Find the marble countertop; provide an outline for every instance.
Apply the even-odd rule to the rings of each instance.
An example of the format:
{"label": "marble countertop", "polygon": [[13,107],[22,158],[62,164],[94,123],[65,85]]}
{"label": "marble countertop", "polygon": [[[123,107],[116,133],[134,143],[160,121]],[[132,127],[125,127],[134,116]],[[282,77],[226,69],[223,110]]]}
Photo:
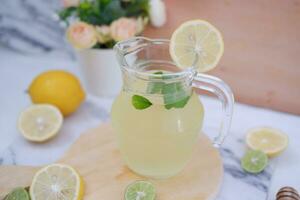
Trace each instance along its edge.
{"label": "marble countertop", "polygon": [[[242,190],[246,200],[269,199],[274,199],[275,194],[280,187],[288,185],[300,190],[300,169],[300,152],[298,148],[300,145],[299,135],[300,125],[300,117],[288,114],[236,103],[230,135],[227,138],[221,152],[224,164],[225,174],[221,190],[218,199],[226,200],[230,200],[235,198],[238,192]],[[86,130],[96,126],[105,121],[109,120],[109,113],[113,98],[102,98],[88,97],[86,101],[75,114],[65,119],[63,127],[58,137],[45,144],[35,144],[27,142],[19,133],[16,127],[16,123],[19,113],[27,106],[31,103],[26,90],[32,79],[38,74],[43,71],[51,69],[62,69],[70,71],[80,77],[76,60],[70,54],[63,51],[54,51],[47,53],[31,55],[23,55],[5,48],[0,48],[0,90],[2,93],[0,100],[0,126],[1,130],[0,135],[0,164],[31,165],[40,165],[55,162],[80,134]],[[245,151],[244,134],[250,128],[263,125],[270,126],[281,129],[289,135],[290,143],[288,149],[280,156],[274,160],[271,160],[268,168],[262,173],[258,175],[251,175],[243,172],[240,166],[239,161]],[[204,132],[212,135],[217,132],[218,128],[216,121],[220,120],[221,113],[218,111],[221,105],[216,101],[209,97],[202,97],[206,111],[204,126]]]}
{"label": "marble countertop", "polygon": [[[27,87],[36,75],[46,70],[53,69],[63,69],[71,72],[81,78],[76,60],[74,55],[63,39],[63,30],[51,19],[53,11],[59,8],[57,1],[21,0],[4,0],[1,5],[0,10],[0,104],[0,164],[29,165],[40,165],[55,162],[63,153],[79,136],[83,131],[96,126],[105,121],[109,120],[109,113],[113,98],[102,98],[88,97],[76,113],[65,119],[62,129],[57,137],[45,144],[35,144],[27,142],[18,132],[16,124],[19,113],[31,103],[26,91]],[[283,186],[292,186],[300,191],[300,152],[298,148],[300,144],[299,134],[300,126],[300,116],[293,115],[236,103],[230,134],[227,138],[223,147],[220,151],[223,159],[225,174],[221,190],[218,199],[223,200],[237,199],[242,190],[244,200],[275,199],[276,192]],[[290,141],[288,149],[276,159],[271,160],[268,168],[262,173],[258,175],[251,175],[242,171],[239,162],[245,151],[244,135],[247,130],[254,127],[263,125],[280,129],[288,134]],[[203,131],[212,135],[219,129],[216,121],[220,120],[221,115],[218,111],[221,106],[217,101],[208,97],[202,97],[206,113]]]}

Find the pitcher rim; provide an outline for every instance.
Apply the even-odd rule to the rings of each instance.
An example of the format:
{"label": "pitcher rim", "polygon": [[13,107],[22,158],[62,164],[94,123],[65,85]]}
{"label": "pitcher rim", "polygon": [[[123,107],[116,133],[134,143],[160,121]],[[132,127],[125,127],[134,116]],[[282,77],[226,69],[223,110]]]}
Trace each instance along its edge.
{"label": "pitcher rim", "polygon": [[[121,59],[125,56],[130,53],[134,52],[137,49],[129,50],[125,50],[121,48],[121,46],[131,42],[134,42],[140,40],[146,41],[144,47],[150,44],[168,44],[169,46],[170,40],[168,39],[164,39],[154,38],[154,39],[142,36],[135,36],[137,37],[128,38],[130,39],[120,41],[115,44],[113,48],[117,55],[117,59],[122,69],[126,70],[127,72],[132,73],[140,77],[155,78],[161,77],[161,75],[147,72],[139,71],[130,66],[125,59]],[[177,67],[181,70],[177,72],[168,72],[164,74],[164,77],[172,79],[178,79],[185,78],[189,75],[193,76],[198,73],[197,72],[193,67],[189,67],[184,69]],[[170,60],[170,63],[176,66],[177,66],[175,62],[172,60]]]}

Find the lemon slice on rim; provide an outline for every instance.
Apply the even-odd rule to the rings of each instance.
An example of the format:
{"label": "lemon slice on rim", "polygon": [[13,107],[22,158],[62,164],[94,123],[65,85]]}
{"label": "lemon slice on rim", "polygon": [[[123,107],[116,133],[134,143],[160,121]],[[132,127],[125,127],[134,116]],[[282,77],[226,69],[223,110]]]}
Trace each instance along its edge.
{"label": "lemon slice on rim", "polygon": [[42,142],[47,140],[55,136],[61,128],[63,120],[63,117],[61,113],[58,108],[52,105],[46,104],[35,104],[37,105],[32,105],[27,108],[20,114],[18,122],[18,127],[23,136],[27,139],[31,141],[38,142]]}
{"label": "lemon slice on rim", "polygon": [[288,145],[288,139],[287,135],[280,131],[272,128],[266,127],[261,127],[253,129],[252,129],[248,131],[248,133],[246,137],[246,142],[249,148],[255,150],[259,150],[263,152],[269,156],[272,157],[277,155],[284,151]]}
{"label": "lemon slice on rim", "polygon": [[170,54],[173,60],[177,66],[183,69],[193,67],[199,72],[205,72],[215,68],[224,52],[224,45],[221,33],[212,25],[208,22],[203,20],[192,20],[184,23],[177,28],[172,35],[170,43]]}
{"label": "lemon slice on rim", "polygon": [[67,165],[59,164],[53,164],[43,168],[36,173],[33,179],[32,183],[30,187],[30,194],[31,200],[62,200],[60,199],[67,200],[79,200],[83,199],[83,195],[84,189],[83,181],[80,176],[76,171],[76,170],[71,167]]}

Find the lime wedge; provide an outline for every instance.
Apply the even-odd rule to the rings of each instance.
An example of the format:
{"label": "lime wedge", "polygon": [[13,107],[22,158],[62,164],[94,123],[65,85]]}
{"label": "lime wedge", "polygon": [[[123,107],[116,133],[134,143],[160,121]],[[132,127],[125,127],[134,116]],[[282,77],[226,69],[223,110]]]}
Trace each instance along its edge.
{"label": "lime wedge", "polygon": [[268,158],[266,154],[261,151],[257,150],[249,150],[242,159],[241,162],[242,168],[246,171],[250,173],[254,173],[254,174],[262,172],[264,170],[268,163]]}
{"label": "lime wedge", "polygon": [[125,200],[154,200],[155,198],[156,193],[155,188],[152,183],[145,181],[136,181],[128,186],[125,193]]}
{"label": "lime wedge", "polygon": [[30,198],[28,192],[23,188],[16,188],[10,192],[5,199],[6,200],[30,200]]}

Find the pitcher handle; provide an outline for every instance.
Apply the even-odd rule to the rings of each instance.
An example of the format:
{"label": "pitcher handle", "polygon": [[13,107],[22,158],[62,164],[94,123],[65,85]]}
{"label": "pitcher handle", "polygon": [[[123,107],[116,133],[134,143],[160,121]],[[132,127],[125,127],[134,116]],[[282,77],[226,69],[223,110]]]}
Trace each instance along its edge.
{"label": "pitcher handle", "polygon": [[226,136],[228,135],[231,123],[234,101],[234,97],[232,92],[230,88],[225,82],[220,79],[216,77],[204,74],[198,73],[194,77],[193,81],[192,86],[212,93],[215,94],[222,103],[222,108],[223,114],[218,137],[214,137],[213,144],[216,148],[219,148],[223,142]]}

